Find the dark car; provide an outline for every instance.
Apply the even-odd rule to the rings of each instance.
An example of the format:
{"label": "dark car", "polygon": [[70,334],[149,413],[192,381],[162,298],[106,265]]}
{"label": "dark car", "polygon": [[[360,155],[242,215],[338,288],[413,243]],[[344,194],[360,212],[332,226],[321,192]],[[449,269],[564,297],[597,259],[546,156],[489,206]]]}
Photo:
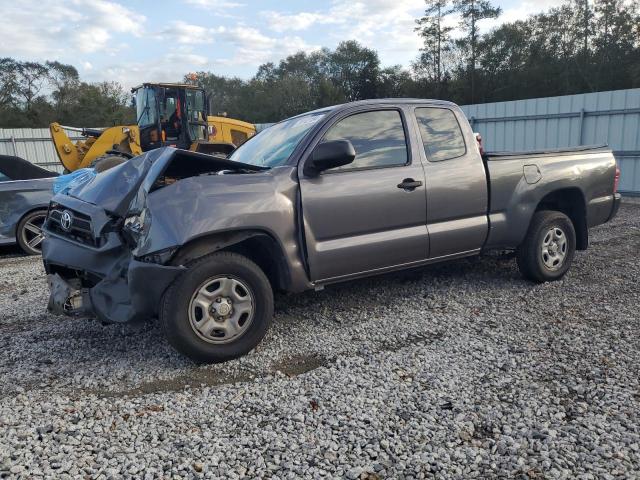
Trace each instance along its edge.
{"label": "dark car", "polygon": [[0,245],[17,244],[28,254],[36,255],[41,253],[41,245],[43,238],[41,228],[46,216],[48,204],[52,196],[52,188],[54,179],[58,174],[41,168],[19,157],[0,155]]}

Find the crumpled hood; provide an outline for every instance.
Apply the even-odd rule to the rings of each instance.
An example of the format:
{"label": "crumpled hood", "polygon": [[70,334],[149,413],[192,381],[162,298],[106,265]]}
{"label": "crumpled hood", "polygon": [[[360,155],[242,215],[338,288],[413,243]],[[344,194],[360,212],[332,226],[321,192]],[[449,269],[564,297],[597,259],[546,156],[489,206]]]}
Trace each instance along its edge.
{"label": "crumpled hood", "polygon": [[97,175],[86,182],[74,186],[69,190],[68,195],[88,203],[101,207],[108,212],[120,217],[124,217],[129,209],[131,202],[138,192],[142,188],[148,193],[158,178],[170,169],[172,175],[179,176],[182,171],[191,172],[190,176],[227,170],[261,171],[265,168],[232,161],[219,157],[168,147],[164,147],[143,154]]}

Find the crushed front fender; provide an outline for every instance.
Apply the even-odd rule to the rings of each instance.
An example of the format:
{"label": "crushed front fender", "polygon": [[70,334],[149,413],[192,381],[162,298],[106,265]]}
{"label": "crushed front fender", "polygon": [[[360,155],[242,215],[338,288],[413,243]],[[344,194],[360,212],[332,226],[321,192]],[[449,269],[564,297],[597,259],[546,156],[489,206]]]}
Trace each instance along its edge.
{"label": "crushed front fender", "polygon": [[[186,268],[182,266],[175,267],[137,261],[126,248],[116,248],[91,255],[91,248],[50,235],[45,241],[43,258],[48,275],[50,290],[49,310],[54,313],[75,316],[95,316],[105,323],[124,323],[154,317],[159,313],[159,308],[164,292],[173,281]],[[99,279],[89,286],[82,285],[79,278],[83,276],[92,276]],[[76,272],[74,276],[69,272]]]}

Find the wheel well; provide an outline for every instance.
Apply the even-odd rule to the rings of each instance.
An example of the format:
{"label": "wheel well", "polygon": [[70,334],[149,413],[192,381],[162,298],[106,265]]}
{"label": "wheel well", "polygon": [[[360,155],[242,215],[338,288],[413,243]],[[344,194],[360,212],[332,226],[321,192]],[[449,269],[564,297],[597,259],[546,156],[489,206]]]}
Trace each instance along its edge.
{"label": "wheel well", "polygon": [[243,255],[255,262],[261,268],[268,278],[274,290],[286,290],[288,283],[288,272],[285,261],[285,257],[276,241],[269,236],[264,234],[252,237],[223,249],[223,250],[232,251]]}
{"label": "wheel well", "polygon": [[16,235],[17,233],[17,226],[29,215],[36,212],[42,212],[46,214],[49,207],[45,206],[39,206],[37,207],[32,208],[23,214],[22,214],[16,223],[15,222],[16,228]]}
{"label": "wheel well", "polygon": [[269,280],[274,290],[286,290],[290,282],[289,273],[286,262],[286,258],[279,244],[270,234],[260,231],[240,231],[238,232],[228,232],[200,237],[186,244],[172,257],[171,265],[183,265],[203,256],[218,251],[228,251],[240,254],[255,262],[263,271]]}
{"label": "wheel well", "polygon": [[576,188],[566,188],[549,193],[538,204],[536,211],[545,210],[553,210],[561,212],[568,216],[572,221],[576,234],[576,249],[581,250],[586,250],[588,246],[588,231],[586,213],[586,204],[584,196],[580,190]]}

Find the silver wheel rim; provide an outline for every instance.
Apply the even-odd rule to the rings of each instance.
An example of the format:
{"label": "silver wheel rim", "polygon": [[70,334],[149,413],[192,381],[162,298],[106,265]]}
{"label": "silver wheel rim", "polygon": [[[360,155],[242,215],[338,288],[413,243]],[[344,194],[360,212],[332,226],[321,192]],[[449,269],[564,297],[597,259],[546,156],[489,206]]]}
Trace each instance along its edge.
{"label": "silver wheel rim", "polygon": [[565,232],[560,228],[556,226],[551,228],[544,234],[541,249],[541,254],[542,260],[546,268],[552,271],[556,271],[562,267],[566,259],[568,246],[567,238]]}
{"label": "silver wheel rim", "polygon": [[236,340],[244,334],[252,323],[254,317],[255,303],[252,291],[242,280],[229,276],[218,276],[207,280],[193,293],[189,306],[189,318],[192,329],[204,341],[215,344],[222,344],[231,342]]}
{"label": "silver wheel rim", "polygon": [[43,213],[32,217],[24,225],[21,234],[23,243],[35,252],[41,253],[42,243],[44,239],[44,234],[42,230],[42,227],[47,215]]}

